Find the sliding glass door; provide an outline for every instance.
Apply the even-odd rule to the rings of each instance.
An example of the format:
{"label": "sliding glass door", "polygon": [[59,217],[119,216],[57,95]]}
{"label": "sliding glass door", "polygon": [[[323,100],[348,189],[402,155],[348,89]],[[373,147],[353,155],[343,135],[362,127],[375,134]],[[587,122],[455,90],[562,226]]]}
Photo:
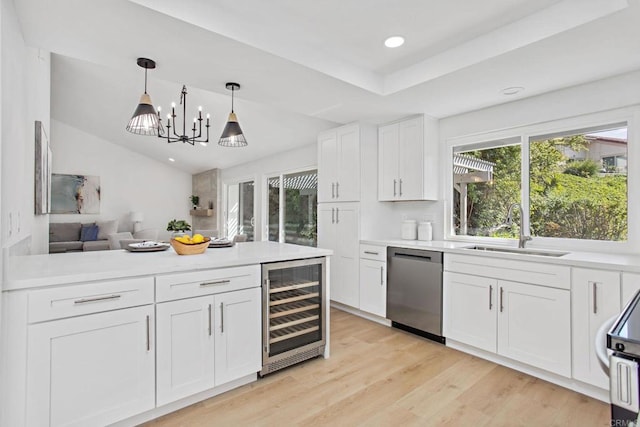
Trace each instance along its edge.
{"label": "sliding glass door", "polygon": [[254,214],[254,181],[252,180],[227,185],[226,204],[226,220],[227,236],[230,240],[237,235],[246,235],[248,241],[254,241],[254,227],[255,223]]}
{"label": "sliding glass door", "polygon": [[269,231],[268,236],[269,240],[308,246],[317,246],[317,170],[311,170],[294,173],[284,174],[268,178],[267,182],[268,190],[268,215]]}

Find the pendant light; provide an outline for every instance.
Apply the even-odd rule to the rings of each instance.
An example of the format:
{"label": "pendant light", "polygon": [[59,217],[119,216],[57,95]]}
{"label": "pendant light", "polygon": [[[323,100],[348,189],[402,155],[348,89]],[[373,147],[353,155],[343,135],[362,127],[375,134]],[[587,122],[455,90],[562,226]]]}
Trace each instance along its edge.
{"label": "pendant light", "polygon": [[145,90],[133,115],[125,129],[133,134],[155,136],[163,132],[158,121],[158,116],[152,104],[150,97],[147,93],[147,69],[154,69],[156,65],[155,61],[145,58],[137,58],[137,65],[145,69]]}
{"label": "pendant light", "polygon": [[218,144],[222,146],[231,147],[242,147],[247,146],[247,142],[239,125],[236,114],[234,112],[234,91],[240,89],[240,85],[238,83],[228,82],[225,87],[227,89],[232,91],[232,110],[228,117],[228,121],[223,131]]}

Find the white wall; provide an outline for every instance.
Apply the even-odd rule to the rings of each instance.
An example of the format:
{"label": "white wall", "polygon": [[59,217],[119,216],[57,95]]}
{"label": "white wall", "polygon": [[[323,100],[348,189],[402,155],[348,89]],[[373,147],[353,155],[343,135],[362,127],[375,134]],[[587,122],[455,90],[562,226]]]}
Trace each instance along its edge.
{"label": "white wall", "polygon": [[453,137],[476,134],[512,128],[540,123],[628,106],[640,103],[640,70],[614,77],[568,88],[533,97],[446,118],[440,120],[440,132],[441,142]]}
{"label": "white wall", "polygon": [[[254,201],[255,223],[255,240],[260,240],[263,232],[263,200],[265,196],[263,193],[263,182],[266,177],[276,173],[292,171],[303,169],[317,169],[317,146],[316,143],[282,153],[277,154],[255,161],[250,162],[233,167],[221,170],[220,176],[222,184],[235,183],[240,181],[255,180]],[[225,185],[220,185],[218,204],[221,213],[225,210],[223,194],[225,190]],[[224,234],[224,215],[219,215],[218,222],[219,220],[218,229]]]}
{"label": "white wall", "polygon": [[[483,139],[483,134],[502,135],[524,134],[524,135],[586,127],[595,120],[603,120],[607,122],[620,120],[606,118],[630,114],[640,103],[640,71],[633,72],[517,101],[451,117],[440,120],[440,142],[445,147],[463,140]],[[616,252],[632,252],[640,250],[640,227],[633,220],[640,212],[640,199],[634,196],[640,191],[640,173],[636,168],[640,163],[640,132],[632,126],[640,122],[638,112],[630,122],[628,152],[630,161],[628,178],[629,208],[629,229],[628,242],[619,242],[606,246],[607,242],[597,242],[593,245],[582,241],[575,243],[582,250],[604,250]],[[449,217],[452,193],[450,180],[443,180],[442,193],[446,197],[443,213]],[[447,156],[450,151],[442,149],[441,176],[445,176],[451,161]],[[543,242],[545,246],[561,245],[566,248],[570,242],[548,239]],[[533,240],[532,245],[538,244]]]}
{"label": "white wall", "polygon": [[160,237],[167,237],[166,226],[171,219],[184,219],[191,224],[189,195],[191,194],[192,179],[190,174],[183,172],[82,131],[56,120],[52,120],[50,140],[53,154],[53,173],[94,175],[100,177],[101,192],[100,215],[85,214],[81,215],[61,214],[50,215],[50,222],[88,222],[115,219],[119,220],[119,231],[131,231],[133,226],[129,218],[130,211],[141,211],[144,215],[143,228],[157,228],[160,232]]}

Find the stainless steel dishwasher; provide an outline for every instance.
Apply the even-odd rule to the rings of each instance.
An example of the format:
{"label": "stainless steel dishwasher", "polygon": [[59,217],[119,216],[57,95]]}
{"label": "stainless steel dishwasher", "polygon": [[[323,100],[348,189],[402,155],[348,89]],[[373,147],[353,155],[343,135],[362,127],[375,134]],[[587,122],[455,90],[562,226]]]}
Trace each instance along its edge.
{"label": "stainless steel dishwasher", "polygon": [[392,321],[392,326],[408,331],[445,344],[445,339],[442,335],[442,266],[443,254],[440,252],[392,247],[387,248],[388,276],[387,299],[387,318]]}

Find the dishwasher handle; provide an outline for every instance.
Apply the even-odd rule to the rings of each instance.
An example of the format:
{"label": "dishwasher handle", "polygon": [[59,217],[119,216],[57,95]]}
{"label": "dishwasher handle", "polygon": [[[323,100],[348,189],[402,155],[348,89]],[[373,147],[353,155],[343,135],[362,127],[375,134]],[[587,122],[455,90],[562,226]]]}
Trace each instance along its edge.
{"label": "dishwasher handle", "polygon": [[442,264],[442,253],[440,252],[420,250],[408,249],[393,248],[389,248],[388,253],[389,258],[402,258],[410,260]]}

